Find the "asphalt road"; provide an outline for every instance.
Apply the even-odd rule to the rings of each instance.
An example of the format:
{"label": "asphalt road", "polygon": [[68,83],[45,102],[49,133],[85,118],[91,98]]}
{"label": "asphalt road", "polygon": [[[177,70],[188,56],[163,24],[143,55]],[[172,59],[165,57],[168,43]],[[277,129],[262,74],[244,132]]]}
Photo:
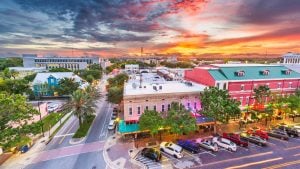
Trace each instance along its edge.
{"label": "asphalt road", "polygon": [[107,128],[111,117],[112,111],[112,105],[106,101],[106,94],[104,90],[102,90],[104,86],[103,80],[101,84],[100,82],[100,87],[103,92],[103,97],[97,101],[96,117],[94,121],[90,130],[89,134],[84,142],[77,145],[70,144],[70,141],[73,135],[79,127],[78,120],[75,116],[71,117],[66,123],[54,137],[50,143],[46,146],[43,152],[47,153],[48,152],[53,156],[53,151],[57,151],[59,155],[50,158],[44,158],[47,160],[41,160],[35,163],[28,165],[25,169],[105,169],[106,165],[103,159],[101,146],[96,145],[94,150],[85,151],[85,146],[89,146],[95,143],[99,144],[103,143],[106,138],[113,134],[112,132],[109,132]]}

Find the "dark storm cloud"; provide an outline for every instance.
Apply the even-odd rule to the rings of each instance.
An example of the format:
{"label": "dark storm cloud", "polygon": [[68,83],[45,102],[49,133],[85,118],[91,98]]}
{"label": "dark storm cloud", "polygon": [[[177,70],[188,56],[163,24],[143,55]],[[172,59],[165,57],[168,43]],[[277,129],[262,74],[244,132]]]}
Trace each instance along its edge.
{"label": "dark storm cloud", "polygon": [[237,12],[237,20],[238,22],[254,24],[270,24],[278,22],[286,21],[293,22],[298,22],[299,24],[300,18],[300,0],[244,0],[244,1]]}

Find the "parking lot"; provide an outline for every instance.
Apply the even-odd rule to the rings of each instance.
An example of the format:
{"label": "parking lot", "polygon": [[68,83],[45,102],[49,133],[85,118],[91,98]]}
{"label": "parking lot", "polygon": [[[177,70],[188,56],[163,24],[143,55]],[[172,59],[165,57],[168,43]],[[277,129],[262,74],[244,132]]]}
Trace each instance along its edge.
{"label": "parking lot", "polygon": [[[236,165],[243,166],[242,168],[252,166],[264,166],[273,165],[278,163],[278,165],[290,160],[290,161],[294,161],[300,157],[300,137],[291,138],[291,136],[288,141],[278,139],[270,136],[267,142],[267,146],[261,146],[251,143],[249,143],[248,147],[242,147],[238,146],[236,152],[232,152],[220,147],[218,152],[214,152],[208,151],[202,148],[200,152],[201,153],[193,154],[185,150],[183,152],[184,157],[178,159],[166,153],[161,152],[163,157],[161,163],[154,162],[146,158],[139,155],[137,160],[144,164],[149,168],[166,168],[165,165],[171,165],[175,168],[181,169],[186,168],[201,168],[214,169],[229,168]],[[298,165],[298,168],[300,168],[300,162],[292,166]],[[158,149],[160,147],[155,147]]]}

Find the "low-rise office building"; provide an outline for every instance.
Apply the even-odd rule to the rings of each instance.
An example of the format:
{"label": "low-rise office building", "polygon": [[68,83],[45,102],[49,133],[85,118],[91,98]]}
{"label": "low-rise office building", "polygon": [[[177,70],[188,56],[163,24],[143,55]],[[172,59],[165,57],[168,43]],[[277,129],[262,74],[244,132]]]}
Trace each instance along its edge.
{"label": "low-rise office building", "polygon": [[9,67],[10,72],[11,71],[14,71],[18,73],[16,78],[24,78],[26,76],[34,74],[34,73],[47,72],[46,68],[44,67]]}
{"label": "low-rise office building", "polygon": [[[246,106],[254,103],[255,99],[253,98],[254,94],[254,89],[261,85],[267,85],[270,89],[272,93],[276,93],[278,95],[289,95],[294,93],[300,86],[300,74],[284,66],[280,65],[251,64],[214,64],[195,68],[193,70],[189,70],[185,72],[185,79],[191,81],[201,84],[209,86],[214,86],[220,89],[228,90],[231,97],[241,102],[241,106]],[[267,101],[272,98],[266,98],[266,102]]]}
{"label": "low-rise office building", "polygon": [[72,70],[79,70],[86,69],[89,65],[94,64],[100,64],[100,60],[99,57],[37,57],[37,55],[35,54],[23,54],[23,66],[26,67],[46,67],[46,69],[59,68],[66,68]]}
{"label": "low-rise office building", "polygon": [[184,105],[188,109],[192,112],[196,112],[201,110],[200,96],[200,92],[207,86],[189,82],[182,82],[172,81],[170,82],[166,81],[161,77],[154,73],[146,73],[142,75],[142,79],[138,76],[129,80],[124,86],[123,104],[124,112],[124,122],[137,122],[145,110],[155,110],[159,112],[163,113],[169,110],[172,102],[178,102]]}

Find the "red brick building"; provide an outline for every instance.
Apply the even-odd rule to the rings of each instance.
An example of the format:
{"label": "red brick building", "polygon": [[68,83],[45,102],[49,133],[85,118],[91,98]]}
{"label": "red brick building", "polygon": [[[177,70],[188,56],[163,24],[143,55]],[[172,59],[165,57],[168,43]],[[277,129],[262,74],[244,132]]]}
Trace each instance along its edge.
{"label": "red brick building", "polygon": [[[254,95],[253,89],[261,85],[268,85],[272,93],[276,93],[279,95],[289,95],[295,92],[296,89],[300,88],[300,73],[291,70],[284,66],[278,65],[251,64],[215,64],[206,66],[194,68],[193,70],[187,70],[185,73],[185,79],[191,81],[202,84],[210,86],[214,86],[223,89],[227,89],[232,98],[240,101],[242,106],[250,105],[254,103],[253,95]],[[266,98],[267,102],[270,98]]]}

